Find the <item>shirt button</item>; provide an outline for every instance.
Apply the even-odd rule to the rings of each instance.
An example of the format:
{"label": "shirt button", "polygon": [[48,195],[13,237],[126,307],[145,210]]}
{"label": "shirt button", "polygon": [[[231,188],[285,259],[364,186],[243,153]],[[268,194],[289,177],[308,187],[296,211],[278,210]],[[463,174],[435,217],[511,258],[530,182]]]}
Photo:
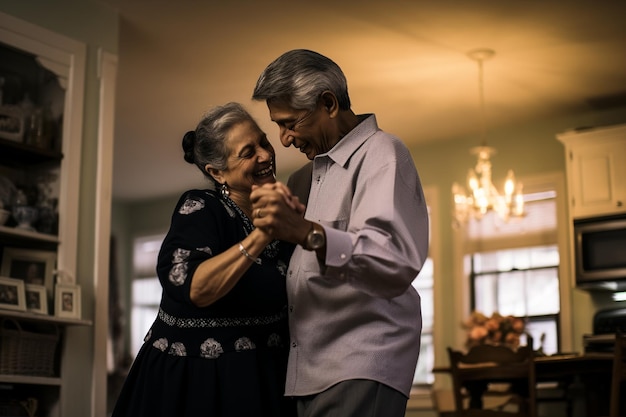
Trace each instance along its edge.
{"label": "shirt button", "polygon": [[347,255],[344,253],[343,252],[340,256],[341,259],[346,259]]}
{"label": "shirt button", "polygon": [[289,311],[292,312],[293,312],[294,308],[293,305],[290,305],[289,307]]}
{"label": "shirt button", "polygon": [[292,342],[292,348],[296,348],[297,347],[297,343],[295,342],[296,341]]}

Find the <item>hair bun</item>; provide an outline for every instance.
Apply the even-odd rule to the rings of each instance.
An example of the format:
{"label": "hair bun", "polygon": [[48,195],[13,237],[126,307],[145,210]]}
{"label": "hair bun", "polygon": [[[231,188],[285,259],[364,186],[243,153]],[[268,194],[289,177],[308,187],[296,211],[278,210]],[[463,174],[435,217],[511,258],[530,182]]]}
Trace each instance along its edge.
{"label": "hair bun", "polygon": [[182,143],[182,147],[184,151],[184,157],[185,161],[191,164],[195,163],[194,152],[195,144],[196,140],[196,136],[195,131],[189,131],[183,136]]}

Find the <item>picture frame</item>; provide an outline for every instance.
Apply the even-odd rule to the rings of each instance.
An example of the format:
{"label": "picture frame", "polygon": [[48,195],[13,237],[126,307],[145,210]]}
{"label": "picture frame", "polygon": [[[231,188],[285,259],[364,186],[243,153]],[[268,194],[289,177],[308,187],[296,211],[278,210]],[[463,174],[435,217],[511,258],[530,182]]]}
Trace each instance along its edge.
{"label": "picture frame", "polygon": [[25,295],[26,309],[31,312],[39,314],[48,314],[48,299],[46,289],[43,285],[25,284]]}
{"label": "picture frame", "polygon": [[25,283],[21,280],[8,277],[0,276],[0,308],[21,311],[26,311],[25,290]]}
{"label": "picture frame", "polygon": [[81,319],[81,289],[79,285],[61,284],[57,284],[55,287],[55,316],[63,318]]}
{"label": "picture frame", "polygon": [[18,142],[23,142],[25,129],[25,122],[23,113],[19,107],[14,105],[0,105],[0,138]]}
{"label": "picture frame", "polygon": [[5,247],[3,251],[2,262],[0,269],[0,275],[22,280],[26,284],[43,285],[46,289],[46,293],[49,300],[53,298],[54,282],[54,273],[57,256],[56,252],[50,251]]}

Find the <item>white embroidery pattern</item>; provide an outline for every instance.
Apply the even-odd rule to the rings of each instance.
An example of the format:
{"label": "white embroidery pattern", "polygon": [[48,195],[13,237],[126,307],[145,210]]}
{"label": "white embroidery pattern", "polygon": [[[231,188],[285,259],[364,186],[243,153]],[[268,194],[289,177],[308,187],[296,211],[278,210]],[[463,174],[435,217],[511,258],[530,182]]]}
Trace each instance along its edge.
{"label": "white embroidery pattern", "polygon": [[187,249],[177,248],[172,255],[172,263],[173,265],[170,271],[168,278],[170,282],[176,286],[182,285],[185,281],[187,277],[188,265],[186,261],[189,257],[191,251]]}
{"label": "white embroidery pattern", "polygon": [[180,208],[178,213],[182,214],[187,215],[200,210],[204,208],[205,204],[204,200],[198,197],[192,198],[187,198]]}
{"label": "white embroidery pattern", "polygon": [[191,251],[187,249],[178,248],[173,252],[172,259],[172,263],[182,263],[188,260]]}
{"label": "white embroidery pattern", "polygon": [[247,337],[242,337],[238,339],[237,339],[234,345],[236,351],[240,351],[256,349],[256,347],[254,343]]}
{"label": "white embroidery pattern", "polygon": [[181,328],[223,327],[246,326],[255,326],[271,324],[278,322],[285,318],[287,314],[284,310],[276,314],[268,316],[247,317],[229,318],[180,318],[171,315],[159,308],[158,318],[169,326],[173,326]]}
{"label": "white embroidery pattern", "polygon": [[222,347],[220,343],[216,340],[212,338],[208,338],[210,339],[205,340],[200,347],[200,353],[201,357],[205,358],[214,359],[220,356],[224,352]]}
{"label": "white embroidery pattern", "polygon": [[167,350],[168,344],[169,344],[167,339],[165,338],[161,338],[153,342],[153,347],[154,347],[164,352]]}
{"label": "white embroidery pattern", "polygon": [[206,246],[205,247],[197,248],[195,249],[198,251],[204,252],[210,255],[212,255],[212,249],[210,247]]}
{"label": "white embroidery pattern", "polygon": [[176,342],[172,344],[168,353],[175,356],[187,356],[186,349],[183,343],[179,342]]}
{"label": "white embroidery pattern", "polygon": [[186,279],[188,269],[188,265],[185,261],[185,263],[174,264],[171,269],[168,276],[169,281],[174,285],[177,286],[183,285]]}
{"label": "white embroidery pattern", "polygon": [[152,334],[152,328],[150,328],[143,341],[146,342],[151,338]]}

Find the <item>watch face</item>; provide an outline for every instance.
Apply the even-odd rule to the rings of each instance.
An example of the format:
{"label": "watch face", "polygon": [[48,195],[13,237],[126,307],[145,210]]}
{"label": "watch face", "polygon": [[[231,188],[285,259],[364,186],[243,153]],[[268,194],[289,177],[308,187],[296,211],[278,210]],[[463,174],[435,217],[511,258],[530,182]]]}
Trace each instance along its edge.
{"label": "watch face", "polygon": [[325,245],[325,239],[324,234],[317,230],[312,230],[309,234],[307,238],[307,243],[309,248],[312,249],[318,249]]}

